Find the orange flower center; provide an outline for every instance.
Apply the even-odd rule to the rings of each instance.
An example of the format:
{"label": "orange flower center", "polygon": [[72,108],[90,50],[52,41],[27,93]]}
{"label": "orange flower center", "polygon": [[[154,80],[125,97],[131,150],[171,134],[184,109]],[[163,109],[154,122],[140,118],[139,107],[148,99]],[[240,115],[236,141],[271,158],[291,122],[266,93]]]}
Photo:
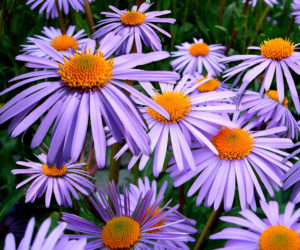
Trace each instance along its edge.
{"label": "orange flower center", "polygon": [[131,26],[135,26],[143,24],[145,20],[145,14],[144,14],[139,11],[127,11],[126,13],[122,14],[121,18],[120,16],[121,21],[124,25]]}
{"label": "orange flower center", "polygon": [[153,96],[154,101],[160,105],[168,112],[170,116],[170,120],[168,120],[154,110],[150,108],[147,109],[147,113],[153,118],[158,121],[162,123],[173,123],[178,122],[183,119],[184,119],[186,115],[190,112],[192,104],[189,96],[182,92],[172,91],[165,91],[161,94],[159,94],[154,97]]}
{"label": "orange flower center", "polygon": [[190,46],[189,51],[191,55],[196,56],[206,56],[209,52],[210,51],[209,47],[206,43],[202,42],[203,43],[195,43]]}
{"label": "orange flower center", "polygon": [[52,167],[48,167],[47,165],[42,165],[42,172],[46,175],[50,177],[62,177],[67,171],[67,167],[65,166],[60,167],[62,168],[57,168],[55,163]]}
{"label": "orange flower center", "polygon": [[95,55],[89,52],[85,51],[85,53],[79,54],[75,52],[73,57],[69,57],[70,61],[65,58],[64,57],[65,63],[64,65],[59,64],[60,70],[57,70],[61,76],[61,81],[71,88],[77,88],[85,90],[92,90],[99,89],[103,86],[107,84],[111,78],[113,73],[113,59],[107,60],[103,59],[103,53],[98,51]]}
{"label": "orange flower center", "polygon": [[139,240],[140,236],[140,228],[139,223],[131,218],[123,216],[119,217],[117,217],[113,218],[107,222],[103,229],[101,236],[102,242],[103,240],[104,245],[110,249],[131,249],[134,245]]}
{"label": "orange flower center", "polygon": [[71,48],[74,50],[76,50],[78,47],[79,46],[77,41],[75,38],[64,34],[56,37],[51,41],[51,45],[55,50],[60,51],[66,51]]}
{"label": "orange flower center", "polygon": [[261,250],[300,250],[300,239],[298,233],[293,230],[292,229],[282,225],[277,225],[273,226],[269,226],[266,230],[261,233],[261,238],[260,236],[259,245]]}
{"label": "orange flower center", "polygon": [[[199,86],[198,87],[197,89],[201,92],[208,92],[216,90],[220,85],[220,83],[218,79],[211,79],[207,81]],[[200,79],[196,82],[198,83],[207,79],[209,77],[205,77]]]}
{"label": "orange flower center", "polygon": [[[281,103],[279,102],[278,93],[276,90],[270,90],[266,92],[265,95],[269,97],[271,99],[279,103],[280,105]],[[282,105],[286,107],[288,106],[288,101],[287,97],[284,97],[284,101],[283,101]]]}
{"label": "orange flower center", "polygon": [[295,47],[293,43],[288,39],[283,40],[282,38],[276,38],[268,41],[264,41],[260,46],[261,48],[261,55],[265,57],[266,58],[270,58],[274,60],[280,60],[290,56],[293,52]]}
{"label": "orange flower center", "polygon": [[214,146],[215,146],[219,153],[219,157],[226,160],[233,160],[242,159],[246,156],[249,155],[252,150],[254,141],[250,136],[250,134],[242,129],[235,128],[233,129],[225,128],[220,131],[216,136],[212,137],[212,142]]}
{"label": "orange flower center", "polygon": [[[155,209],[151,216],[146,220],[146,222],[153,218],[155,215],[155,219],[156,218],[162,214],[160,212],[158,216],[157,214],[160,209],[159,207],[156,209]],[[157,227],[162,226],[165,224],[165,219],[161,219],[163,220],[159,221],[149,228],[153,228]],[[159,229],[155,229],[148,231],[146,232],[148,233],[156,233],[161,231],[161,228],[157,228]],[[151,208],[152,207],[149,207],[145,215],[146,218],[146,216],[149,212]]]}

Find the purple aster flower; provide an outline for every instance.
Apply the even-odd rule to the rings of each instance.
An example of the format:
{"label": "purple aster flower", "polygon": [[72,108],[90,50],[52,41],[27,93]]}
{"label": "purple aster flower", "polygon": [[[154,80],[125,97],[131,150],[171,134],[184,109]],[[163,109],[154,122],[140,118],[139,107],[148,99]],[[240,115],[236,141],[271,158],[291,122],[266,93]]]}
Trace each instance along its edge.
{"label": "purple aster flower", "polygon": [[300,201],[300,174],[299,176],[300,170],[300,160],[298,160],[295,164],[286,174],[284,178],[284,182],[283,189],[285,190],[291,187],[292,186],[294,186],[293,192],[292,193],[291,200],[296,203],[299,203]]}
{"label": "purple aster flower", "polygon": [[47,54],[36,45],[32,40],[38,39],[42,40],[53,48],[61,53],[66,56],[70,54],[65,52],[72,52],[76,50],[83,50],[87,40],[87,37],[83,29],[74,34],[75,30],[75,26],[69,26],[66,32],[66,34],[62,34],[61,30],[53,27],[44,27],[42,31],[43,36],[39,35],[32,37],[27,38],[28,44],[21,46],[23,47],[22,51],[29,55],[41,57],[47,56]]}
{"label": "purple aster flower", "polygon": [[283,104],[279,102],[278,95],[277,91],[273,90],[268,90],[263,96],[259,93],[252,91],[246,91],[244,95],[242,96],[240,110],[243,111],[248,111],[244,114],[250,118],[255,116],[261,124],[266,125],[266,129],[275,127],[286,126],[288,130],[283,134],[286,135],[291,139],[296,138],[298,141],[298,135],[300,131],[300,127],[295,119],[293,115],[288,108],[288,99],[285,97]]}
{"label": "purple aster flower", "polygon": [[[145,197],[146,193],[152,190],[152,197],[150,205],[152,206],[156,201],[157,197],[164,196],[165,191],[167,186],[167,181],[165,181],[159,190],[159,192],[157,195],[157,183],[155,180],[150,183],[148,177],[145,177],[144,183],[141,178],[138,181],[138,186],[130,184],[129,196],[130,194],[130,205],[133,210],[138,204],[140,197]],[[171,225],[167,229],[162,228],[161,232],[173,230],[175,232],[179,232],[186,233],[189,235],[195,234],[198,231],[194,228],[196,221],[187,218],[177,211],[175,211],[165,219],[164,223]],[[157,240],[162,245],[169,246],[174,248],[183,249],[188,249],[190,248],[186,245],[186,241],[188,241],[195,241],[190,235],[185,241],[175,241],[167,239],[163,240]],[[175,221],[183,221],[173,225],[171,223]],[[154,247],[154,249],[162,249],[160,248]]]}
{"label": "purple aster flower", "polygon": [[179,72],[183,71],[183,75],[188,74],[194,75],[197,71],[200,74],[204,74],[205,71],[208,75],[217,76],[225,69],[225,65],[219,60],[226,58],[224,54],[225,47],[219,44],[215,44],[209,45],[204,42],[202,38],[198,40],[195,37],[193,45],[187,42],[181,43],[183,44],[175,47],[179,50],[175,52],[172,52],[172,56],[177,58],[170,62],[174,70]]}
{"label": "purple aster flower", "polygon": [[[148,133],[150,140],[150,145],[151,153],[154,153],[153,168],[153,173],[156,177],[163,169],[169,141],[171,142],[172,150],[179,170],[186,168],[190,168],[194,170],[196,166],[191,150],[193,138],[200,143],[206,145],[216,154],[218,154],[217,150],[210,141],[208,137],[217,132],[216,124],[233,128],[235,124],[216,113],[225,112],[232,112],[236,110],[236,105],[217,102],[208,106],[206,102],[215,101],[235,96],[235,93],[231,91],[200,93],[189,95],[202,83],[194,84],[192,88],[187,82],[190,76],[186,75],[175,86],[170,84],[160,83],[160,93],[152,86],[150,82],[140,82],[141,85],[152,99],[169,112],[170,117],[169,121],[151,108],[146,106],[140,108],[140,111],[143,115],[150,129]],[[145,167],[151,156],[141,153],[132,157],[128,167],[130,170],[133,166],[140,158],[139,167],[141,171]],[[129,148],[126,143],[116,156],[117,159]]]}
{"label": "purple aster flower", "polygon": [[25,162],[19,160],[16,164],[27,167],[29,169],[16,169],[12,170],[12,174],[26,174],[31,176],[16,186],[18,188],[26,184],[31,181],[33,181],[27,190],[25,202],[34,202],[37,197],[39,198],[45,194],[45,203],[46,207],[50,207],[51,198],[53,193],[58,204],[67,207],[72,207],[72,202],[70,192],[74,197],[75,199],[80,200],[76,190],[85,195],[89,195],[89,190],[94,190],[95,186],[87,178],[92,178],[87,172],[81,169],[85,164],[85,163],[70,164],[70,163],[64,165],[60,168],[57,168],[55,164],[53,166],[49,167],[46,162],[46,154],[41,154],[36,157],[42,162],[38,163],[29,161]]}
{"label": "purple aster flower", "polygon": [[35,220],[33,217],[29,222],[26,229],[25,234],[17,248],[14,235],[10,233],[6,237],[4,245],[4,250],[30,250],[28,249],[35,250],[60,250],[64,249],[81,250],[85,250],[86,241],[85,237],[79,240],[69,240],[68,237],[64,236],[63,233],[68,223],[62,223],[53,229],[51,233],[47,236],[51,223],[51,218],[46,219],[41,225],[39,229],[34,238],[33,239],[33,235]]}
{"label": "purple aster flower", "polygon": [[[32,10],[36,8],[37,6],[41,4],[40,11],[39,9],[39,14],[41,14],[44,10],[46,13],[46,17],[54,19],[54,18],[58,17],[58,14],[56,6],[55,0],[27,0],[26,4],[28,5],[32,4],[31,9]],[[70,7],[76,11],[80,12],[78,11],[85,12],[84,5],[84,0],[60,0],[58,1],[59,5],[59,9],[65,13],[66,14],[70,13],[69,12]],[[95,0],[87,0],[91,2]]]}
{"label": "purple aster flower", "polygon": [[290,69],[300,75],[300,53],[293,50],[298,47],[298,44],[294,45],[289,39],[283,40],[281,37],[262,42],[261,47],[254,46],[248,47],[251,49],[260,51],[261,55],[234,55],[223,59],[222,62],[233,62],[243,60],[243,62],[233,67],[226,70],[224,76],[228,79],[236,75],[238,75],[234,85],[239,81],[245,71],[246,73],[242,79],[242,84],[238,91],[238,94],[243,93],[249,84],[261,74],[264,72],[264,77],[260,92],[267,91],[270,89],[274,77],[276,74],[276,85],[278,93],[279,102],[283,104],[285,93],[285,80],[286,80],[291,96],[296,108],[297,112],[300,113],[300,105],[299,98],[294,81],[291,74]]}
{"label": "purple aster flower", "polygon": [[[275,6],[273,5],[277,5],[280,3],[276,0],[263,0],[264,4],[265,3],[271,7]],[[250,0],[250,6],[254,8],[256,6],[257,2],[257,0]],[[245,1],[247,0],[243,0],[243,3],[247,2]]]}
{"label": "purple aster flower", "polygon": [[292,5],[293,10],[295,10],[290,14],[293,16],[295,16],[295,22],[300,25],[300,0],[293,0]]}
{"label": "purple aster flower", "polygon": [[[300,174],[299,176],[300,170],[300,161],[298,157],[300,152],[300,148],[299,148],[296,150],[291,154],[287,157],[286,156],[285,161],[289,160],[291,158],[298,160],[294,165],[286,174],[284,177],[284,181],[283,188],[285,190],[291,187],[292,186],[294,186],[291,199],[294,203],[299,203],[300,201]],[[300,146],[300,142],[299,142],[294,145],[299,146]]]}
{"label": "purple aster flower", "polygon": [[229,211],[232,207],[237,186],[241,208],[245,210],[249,205],[256,210],[255,190],[261,199],[265,200],[261,185],[264,186],[270,195],[274,196],[273,186],[277,191],[282,184],[281,180],[284,174],[291,166],[291,162],[282,163],[283,157],[287,155],[282,149],[294,147],[294,143],[289,139],[276,137],[273,134],[285,131],[286,127],[280,127],[268,129],[260,131],[251,131],[259,123],[255,120],[246,124],[247,120],[244,120],[242,116],[238,118],[236,113],[233,119],[239,127],[234,129],[226,128],[221,128],[211,139],[219,154],[216,154],[206,147],[201,148],[192,152],[196,165],[196,170],[186,169],[180,172],[174,159],[169,162],[171,166],[168,170],[174,180],[174,186],[179,186],[197,176],[188,193],[188,198],[200,190],[195,204],[200,205],[205,198],[205,206],[210,206],[214,205],[214,210],[218,209],[223,198],[225,211]]}
{"label": "purple aster flower", "polygon": [[[215,77],[209,76],[204,76],[196,72],[190,79],[190,80],[186,83],[190,85],[190,87],[194,88],[194,85],[200,83],[200,85],[195,89],[194,90],[192,94],[196,93],[217,92],[221,92],[230,90],[233,91],[237,91],[231,87],[231,85],[226,84],[222,81]],[[226,101],[232,102],[233,98],[226,99],[217,100],[223,102]]]}
{"label": "purple aster flower", "polygon": [[220,232],[210,236],[210,239],[219,239],[228,240],[224,248],[220,248],[218,249],[231,250],[237,249],[258,250],[295,250],[299,249],[300,243],[300,225],[299,221],[300,215],[300,209],[295,210],[295,205],[289,202],[286,206],[283,214],[280,214],[279,205],[276,201],[271,201],[268,203],[264,201],[259,201],[264,214],[265,218],[261,219],[253,212],[247,209],[238,213],[243,217],[229,216],[224,216],[220,218],[223,222],[231,223],[236,225],[240,228],[230,227],[224,229]]}
{"label": "purple aster flower", "polygon": [[108,7],[115,12],[101,12],[106,18],[99,22],[95,27],[103,26],[93,34],[93,39],[101,39],[107,35],[108,33],[112,31],[119,35],[124,36],[126,34],[127,38],[123,40],[121,46],[115,53],[119,55],[124,54],[129,54],[132,50],[133,46],[139,53],[143,51],[142,43],[156,51],[162,50],[162,45],[159,36],[155,33],[158,31],[166,36],[171,37],[169,33],[157,26],[156,23],[175,23],[176,20],[172,18],[161,18],[161,16],[171,13],[171,10],[157,11],[153,11],[145,12],[150,8],[151,4],[143,3],[140,7],[134,6],[129,11],[125,10],[120,10],[113,6]]}
{"label": "purple aster flower", "polygon": [[40,80],[44,81],[26,89],[18,94],[0,109],[0,124],[12,118],[8,131],[14,137],[24,132],[34,123],[45,114],[43,119],[31,143],[32,148],[37,147],[43,140],[53,123],[54,123],[49,151],[46,164],[51,167],[55,162],[58,167],[64,162],[76,162],[84,144],[87,129],[90,122],[93,137],[97,163],[101,167],[105,166],[106,140],[103,122],[104,120],[116,141],[121,142],[125,139],[134,154],[138,154],[140,150],[146,154],[150,154],[149,139],[145,131],[146,127],[136,107],[124,90],[169,119],[169,114],[160,106],[134,88],[119,80],[148,80],[170,82],[175,82],[179,77],[178,73],[166,71],[147,71],[134,69],[136,66],[163,59],[170,55],[166,52],[154,52],[146,54],[138,53],[107,59],[115,50],[122,38],[111,33],[103,39],[97,51],[95,41],[88,39],[85,49],[82,53],[76,51],[73,55],[68,58],[64,57],[48,44],[41,40],[31,39],[49,58],[44,58],[28,55],[19,55],[16,59],[28,62],[27,66],[38,70],[15,77],[11,81],[22,80],[0,93],[1,95],[26,84]]}
{"label": "purple aster flower", "polygon": [[[104,222],[104,225],[97,225],[73,214],[63,213],[62,219],[68,223],[67,228],[85,234],[83,235],[72,235],[71,238],[79,238],[86,237],[92,240],[87,243],[86,249],[154,249],[159,249],[163,248],[170,249],[174,249],[173,245],[183,245],[182,243],[189,241],[191,238],[188,234],[190,227],[180,228],[174,231],[177,225],[183,225],[186,219],[183,217],[178,218],[177,213],[178,205],[172,208],[169,207],[170,201],[162,206],[163,196],[159,195],[153,203],[151,202],[153,197],[153,190],[150,190],[139,197],[135,207],[131,207],[130,196],[128,188],[124,186],[123,195],[121,195],[117,185],[111,183],[106,189],[108,196],[107,198],[102,188],[98,188],[98,193],[94,193],[94,198],[90,198],[90,200]],[[172,242],[170,247],[161,242]]]}

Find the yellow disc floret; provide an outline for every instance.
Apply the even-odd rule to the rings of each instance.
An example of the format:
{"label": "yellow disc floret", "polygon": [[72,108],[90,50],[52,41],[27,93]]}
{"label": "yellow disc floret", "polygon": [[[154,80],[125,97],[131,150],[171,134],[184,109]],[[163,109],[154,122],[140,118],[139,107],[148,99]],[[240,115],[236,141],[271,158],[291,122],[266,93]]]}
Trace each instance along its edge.
{"label": "yellow disc floret", "polygon": [[84,90],[90,90],[99,89],[103,86],[107,84],[111,78],[113,73],[113,59],[105,60],[102,53],[98,51],[95,55],[86,51],[80,55],[78,52],[75,52],[73,57],[70,56],[68,61],[65,57],[65,64],[63,65],[59,64],[60,68],[58,71],[61,76],[61,81],[71,88],[78,88]]}
{"label": "yellow disc floret", "polygon": [[139,223],[131,218],[124,216],[120,216],[122,217],[116,217],[109,220],[103,228],[101,236],[103,243],[107,248],[112,249],[131,249],[139,239],[140,237],[140,228]]}
{"label": "yellow disc floret", "polygon": [[143,24],[145,20],[145,14],[144,14],[139,11],[128,11],[123,14],[122,14],[120,18],[122,23],[127,26],[135,26]]}
{"label": "yellow disc floret", "polygon": [[270,58],[274,60],[279,60],[283,59],[292,55],[295,47],[293,43],[288,39],[283,40],[282,38],[277,38],[266,41],[265,41],[260,45],[261,49],[261,55],[266,58]]}
{"label": "yellow disc floret", "polygon": [[209,46],[204,42],[200,42],[202,43],[195,43],[190,46],[189,51],[191,55],[196,56],[206,56],[209,52],[210,51]]}
{"label": "yellow disc floret", "polygon": [[300,250],[300,239],[298,233],[290,228],[285,227],[287,226],[279,225],[275,225],[273,226],[269,226],[266,230],[261,233],[261,236],[258,244],[261,250]]}
{"label": "yellow disc floret", "polygon": [[52,165],[54,166],[49,167],[46,165],[42,165],[42,172],[46,175],[50,177],[62,177],[67,171],[67,167],[65,166],[60,167],[62,168],[57,168],[56,164]]}
{"label": "yellow disc floret", "polygon": [[[265,95],[269,97],[271,99],[279,103],[280,105],[281,103],[279,102],[278,93],[276,90],[270,90],[266,92]],[[284,97],[284,101],[283,101],[282,105],[286,107],[288,106],[288,101],[287,97]]]}
{"label": "yellow disc floret", "polygon": [[78,43],[76,39],[75,38],[64,34],[64,35],[57,36],[51,41],[51,45],[55,50],[60,51],[66,51],[71,48],[74,50],[76,50],[78,47]]}
{"label": "yellow disc floret", "polygon": [[160,105],[168,112],[170,116],[170,120],[168,120],[164,117],[151,108],[147,108],[147,113],[153,118],[158,121],[162,123],[173,123],[178,122],[183,119],[184,119],[186,115],[190,112],[192,104],[189,96],[182,92],[172,91],[165,91],[161,94],[159,94],[153,97],[154,101]]}
{"label": "yellow disc floret", "polygon": [[242,129],[236,128],[232,129],[228,128],[223,128],[216,136],[212,137],[212,142],[214,146],[215,146],[219,153],[219,157],[226,160],[237,160],[242,159],[248,155],[249,155],[252,150],[254,141],[250,136],[251,134],[247,132]]}
{"label": "yellow disc floret", "polygon": [[[204,83],[197,87],[197,89],[201,92],[208,92],[216,90],[220,85],[220,83],[218,79],[217,79],[211,78],[213,79],[208,80]],[[200,79],[196,82],[198,83],[207,79],[209,77],[205,77]]]}

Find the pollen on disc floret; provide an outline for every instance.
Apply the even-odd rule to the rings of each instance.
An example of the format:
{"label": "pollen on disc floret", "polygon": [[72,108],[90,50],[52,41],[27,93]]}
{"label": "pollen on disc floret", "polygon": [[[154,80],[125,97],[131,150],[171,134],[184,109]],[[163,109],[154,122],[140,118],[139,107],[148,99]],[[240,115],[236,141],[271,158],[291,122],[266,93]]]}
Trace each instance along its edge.
{"label": "pollen on disc floret", "polygon": [[59,64],[60,68],[58,71],[61,77],[62,82],[71,88],[86,90],[90,90],[99,89],[104,85],[108,84],[113,74],[113,59],[106,60],[101,52],[97,51],[95,55],[86,50],[80,54],[76,51],[73,56],[74,57],[69,56],[69,60],[64,58],[65,62],[64,65]]}

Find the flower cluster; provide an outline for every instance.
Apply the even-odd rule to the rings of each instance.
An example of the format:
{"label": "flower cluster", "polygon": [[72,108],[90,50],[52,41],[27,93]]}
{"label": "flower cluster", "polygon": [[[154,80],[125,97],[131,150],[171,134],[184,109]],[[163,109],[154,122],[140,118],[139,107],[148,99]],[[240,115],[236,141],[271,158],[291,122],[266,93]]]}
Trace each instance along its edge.
{"label": "flower cluster", "polygon": [[[138,1],[131,9],[121,10],[113,6],[108,6],[113,12],[102,11],[103,18],[94,27],[90,4],[94,0],[28,0],[26,4],[33,9],[40,5],[40,13],[45,12],[47,18],[59,18],[61,29],[46,25],[41,32],[28,38],[16,60],[25,63],[26,72],[12,78],[13,84],[0,92],[0,96],[17,93],[0,108],[0,125],[9,122],[7,132],[13,137],[31,135],[31,149],[37,148],[43,153],[35,155],[39,162],[28,159],[15,162],[24,169],[17,168],[11,171],[17,180],[26,175],[16,187],[27,203],[32,203],[45,196],[45,207],[49,209],[57,205],[62,207],[60,220],[50,233],[51,218],[45,219],[34,238],[35,218],[31,219],[17,249],[92,249],[189,249],[194,244],[197,222],[191,218],[201,204],[214,210],[208,224],[212,224],[217,213],[232,213],[233,208],[241,209],[240,216],[221,216],[220,220],[240,226],[227,228],[211,235],[210,239],[226,239],[225,249],[300,250],[300,210],[295,209],[295,204],[300,202],[300,166],[298,142],[300,126],[297,116],[300,112],[300,105],[297,78],[300,73],[300,59],[299,44],[287,38],[278,37],[262,40],[259,46],[249,46],[248,50],[257,52],[238,55],[236,50],[229,50],[240,29],[234,29],[228,46],[210,41],[209,36],[198,37],[175,46],[176,51],[167,52],[161,36],[172,37],[167,28],[177,20],[164,16],[172,13],[168,10],[150,11],[152,4]],[[262,21],[269,10],[279,4],[279,0],[264,0],[258,6],[256,0],[246,0],[240,16],[241,20],[250,7],[258,8],[267,5],[250,44],[255,40]],[[64,15],[68,15],[68,24],[72,19],[73,11],[85,11],[92,33],[88,33],[84,24],[80,29],[74,25],[65,28]],[[122,189],[118,183],[120,159],[127,157],[125,169],[133,172],[135,183],[124,184]],[[293,192],[282,214],[275,193],[292,187]],[[9,233],[5,239],[5,250],[16,249],[20,235]],[[97,186],[94,172],[103,173],[109,168],[109,182]],[[294,0],[292,14],[299,24],[299,2]],[[170,188],[179,189],[178,201],[172,202]],[[222,24],[222,4],[217,28],[228,33]],[[174,58],[161,66],[161,60]],[[220,33],[210,36],[219,41]],[[205,239],[201,236],[195,248]],[[112,159],[108,167],[107,160],[109,154]],[[64,229],[69,229],[69,235],[64,235]],[[189,206],[185,206],[184,200],[189,200]],[[74,213],[69,213],[74,204]],[[170,48],[174,46],[174,36]],[[267,202],[271,196],[274,201]],[[202,23],[197,24],[204,30]],[[246,50],[247,33],[244,48]],[[50,202],[53,196],[56,202]],[[207,227],[202,232],[210,231]]]}

